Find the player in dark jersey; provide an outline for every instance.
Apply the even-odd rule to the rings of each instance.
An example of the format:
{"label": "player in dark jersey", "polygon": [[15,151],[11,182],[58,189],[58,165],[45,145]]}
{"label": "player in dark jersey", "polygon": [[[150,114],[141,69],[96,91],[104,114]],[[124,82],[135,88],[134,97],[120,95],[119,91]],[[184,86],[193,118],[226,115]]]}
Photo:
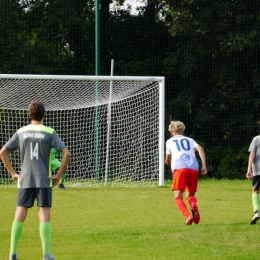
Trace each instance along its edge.
{"label": "player in dark jersey", "polygon": [[260,217],[260,205],[259,207],[260,201],[259,191],[260,189],[260,151],[259,147],[260,143],[260,135],[258,135],[253,138],[249,147],[248,152],[249,152],[248,167],[246,175],[247,178],[252,181],[252,204],[254,213],[249,223],[252,224],[256,224],[256,223]]}
{"label": "player in dark jersey", "polygon": [[[45,108],[43,103],[37,101],[30,104],[29,108],[28,115],[32,123],[17,130],[10,140],[4,146],[0,152],[1,159],[13,179],[17,181],[18,190],[17,199],[17,206],[11,232],[11,242],[9,260],[16,260],[17,247],[22,232],[23,224],[27,216],[28,208],[34,207],[34,201],[37,201],[39,221],[40,223],[40,235],[42,243],[43,256],[43,260],[54,260],[50,250],[51,233],[50,216],[50,210],[52,203],[52,187],[57,185],[63,173],[66,172],[66,168],[70,158],[70,153],[55,130],[49,127],[44,126],[43,122],[45,115]],[[56,174],[52,176],[50,161],[51,148],[55,148],[57,151],[62,153],[62,158],[61,165]],[[9,152],[19,149],[21,165],[21,170],[19,174],[14,169],[9,158]]]}

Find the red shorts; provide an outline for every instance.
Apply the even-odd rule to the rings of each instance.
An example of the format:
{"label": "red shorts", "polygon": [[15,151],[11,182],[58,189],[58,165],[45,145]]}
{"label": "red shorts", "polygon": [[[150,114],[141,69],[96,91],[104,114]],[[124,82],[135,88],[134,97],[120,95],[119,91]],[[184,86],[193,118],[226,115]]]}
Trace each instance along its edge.
{"label": "red shorts", "polygon": [[198,171],[192,169],[186,168],[181,168],[183,169],[174,170],[174,172],[172,174],[172,190],[179,190],[183,192],[184,192],[187,187],[187,189],[188,192],[197,192],[198,174],[199,176]]}

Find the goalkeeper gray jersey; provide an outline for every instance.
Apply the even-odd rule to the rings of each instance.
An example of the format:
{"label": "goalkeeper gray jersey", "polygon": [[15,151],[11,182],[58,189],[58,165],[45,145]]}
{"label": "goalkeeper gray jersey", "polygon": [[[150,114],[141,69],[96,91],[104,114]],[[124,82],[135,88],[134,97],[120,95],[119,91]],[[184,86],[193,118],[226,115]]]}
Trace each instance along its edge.
{"label": "goalkeeper gray jersey", "polygon": [[254,161],[252,167],[252,171],[254,176],[259,175],[260,175],[260,146],[259,148],[260,142],[260,134],[259,136],[255,136],[252,140],[252,141],[249,147],[249,152],[255,152],[255,156]]}
{"label": "goalkeeper gray jersey", "polygon": [[49,178],[51,175],[50,161],[50,157],[51,147],[55,148],[58,152],[62,151],[65,147],[65,145],[60,138],[54,129],[47,127],[43,125],[34,125],[30,124],[17,130],[17,131],[12,137],[4,146],[9,152],[19,149],[20,154],[21,166],[21,170],[19,174],[18,185],[19,188],[44,188],[51,187],[52,183]]}

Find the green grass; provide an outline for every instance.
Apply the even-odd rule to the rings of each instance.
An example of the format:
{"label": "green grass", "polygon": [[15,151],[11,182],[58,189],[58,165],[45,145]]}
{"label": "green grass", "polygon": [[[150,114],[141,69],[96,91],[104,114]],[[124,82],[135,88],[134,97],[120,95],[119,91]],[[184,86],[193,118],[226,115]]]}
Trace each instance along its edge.
{"label": "green grass", "polygon": [[[184,217],[178,212],[173,201],[173,194],[170,186],[170,182],[166,182],[166,188],[130,188],[108,187],[84,188],[68,188],[65,192],[56,188],[53,191],[53,207],[51,211],[52,237],[52,252],[56,260],[82,260],[87,259],[130,260],[164,260],[168,259],[181,260],[185,259],[194,260],[207,259],[214,260],[259,259],[259,245],[260,235],[259,231],[260,221],[255,225],[248,225],[253,212],[251,200],[251,181],[226,181],[200,180],[197,195],[201,218],[201,222],[197,225],[186,226]],[[19,260],[36,260],[42,257],[37,210],[36,206],[30,210],[24,225],[22,236],[18,248]],[[15,210],[16,188],[0,188],[2,207],[0,215],[0,259],[7,259],[10,243],[10,231]]]}

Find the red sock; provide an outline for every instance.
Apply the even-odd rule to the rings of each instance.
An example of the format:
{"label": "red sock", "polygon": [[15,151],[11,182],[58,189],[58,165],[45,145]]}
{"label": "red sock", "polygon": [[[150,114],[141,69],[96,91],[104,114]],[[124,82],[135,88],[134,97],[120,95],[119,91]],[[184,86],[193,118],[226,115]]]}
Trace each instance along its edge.
{"label": "red sock", "polygon": [[178,209],[187,219],[190,215],[189,211],[188,211],[186,206],[185,203],[184,203],[182,198],[178,197],[179,198],[175,198],[175,202]]}
{"label": "red sock", "polygon": [[186,198],[188,202],[190,205],[190,207],[195,206],[197,206],[197,200],[194,196],[190,196]]}

